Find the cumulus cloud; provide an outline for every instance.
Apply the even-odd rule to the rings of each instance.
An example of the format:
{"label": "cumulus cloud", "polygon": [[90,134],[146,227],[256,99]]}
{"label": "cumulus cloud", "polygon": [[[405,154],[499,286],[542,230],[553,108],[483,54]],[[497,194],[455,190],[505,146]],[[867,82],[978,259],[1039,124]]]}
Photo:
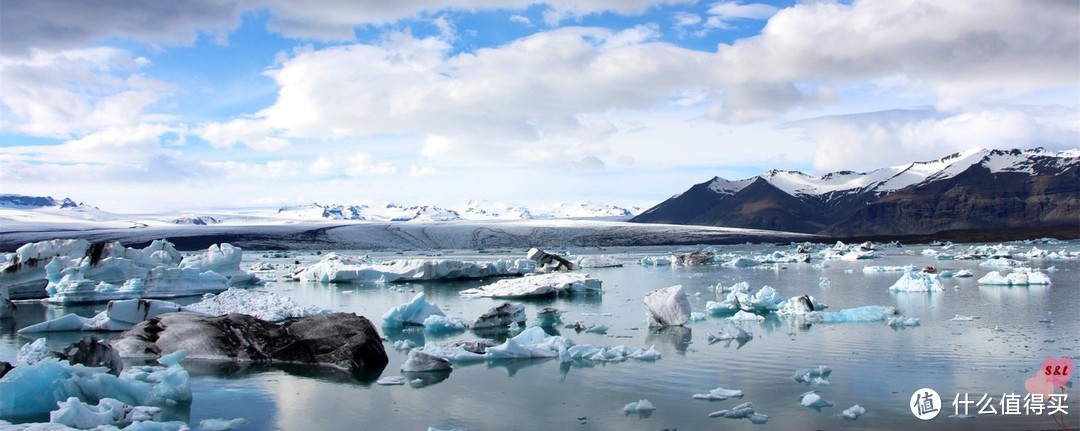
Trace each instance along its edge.
{"label": "cumulus cloud", "polygon": [[147,108],[172,91],[172,85],[142,76],[138,70],[147,63],[145,59],[115,48],[100,47],[49,52],[35,51],[30,57],[0,57],[0,100],[3,116],[0,125],[2,129],[31,135],[64,138],[112,127],[133,127],[139,123]]}
{"label": "cumulus cloud", "polygon": [[747,4],[742,1],[725,1],[712,5],[708,11],[709,17],[706,22],[706,26],[712,28],[730,28],[733,21],[750,19],[759,20],[768,19],[781,9],[771,5],[759,3],[751,3]]}
{"label": "cumulus cloud", "polygon": [[799,126],[806,128],[808,140],[816,146],[813,164],[815,170],[821,173],[858,167],[864,169],[937,159],[945,155],[973,148],[1024,148],[1041,145],[1054,149],[1066,149],[1073,145],[1080,129],[1072,115],[1065,112],[1029,112],[1014,108],[999,108],[951,114],[933,110],[901,110],[820,118],[799,122]]}
{"label": "cumulus cloud", "polygon": [[286,139],[275,135],[273,131],[269,130],[262,121],[252,118],[239,118],[223,123],[207,123],[195,130],[195,134],[207,141],[212,147],[228,149],[240,144],[256,150],[267,151],[280,150],[290,146],[290,142]]}

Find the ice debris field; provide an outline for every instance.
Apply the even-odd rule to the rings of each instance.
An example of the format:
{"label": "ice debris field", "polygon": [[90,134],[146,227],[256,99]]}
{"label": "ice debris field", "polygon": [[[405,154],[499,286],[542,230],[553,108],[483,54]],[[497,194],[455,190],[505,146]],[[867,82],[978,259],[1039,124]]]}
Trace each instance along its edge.
{"label": "ice debris field", "polygon": [[[48,334],[82,332],[108,340],[178,313],[214,320],[238,314],[249,320],[228,320],[239,328],[251,337],[270,337],[278,328],[303,327],[309,319],[321,316],[332,326],[340,307],[306,293],[292,299],[290,293],[332,291],[348,296],[372,289],[399,300],[379,299],[382,310],[365,309],[379,351],[369,353],[391,362],[372,381],[378,387],[431,387],[476,364],[514,369],[516,361],[554,361],[564,371],[627,363],[663,371],[665,362],[709,354],[714,343],[740,350],[756,339],[767,339],[781,326],[804,332],[813,325],[839,325],[840,330],[864,332],[868,324],[890,331],[935,331],[936,326],[991,325],[993,311],[933,317],[923,305],[965,288],[993,296],[1005,289],[1046,289],[1059,266],[1068,267],[1071,281],[1080,253],[1062,246],[1053,251],[1039,247],[1060,242],[984,245],[934,244],[919,251],[896,244],[797,244],[776,248],[757,247],[734,253],[713,246],[662,253],[634,250],[610,254],[567,255],[570,271],[510,255],[455,259],[439,256],[374,256],[352,252],[319,253],[299,259],[295,252],[245,257],[242,249],[223,243],[198,252],[183,253],[165,239],[141,248],[126,247],[117,242],[90,243],[84,240],[53,240],[23,245],[0,262],[0,318],[12,319],[21,305],[97,306],[96,313],[67,313],[29,324],[16,321],[17,353],[0,378],[0,417],[16,430],[30,425],[21,418],[45,416],[55,429],[243,429],[252,417],[205,418],[195,423],[171,419],[170,410],[188,408],[198,395],[184,366],[187,350],[150,355],[158,365],[127,365],[130,350],[90,337],[77,343],[95,343],[94,355],[77,357],[45,346]],[[839,423],[872,419],[879,399],[859,400],[830,389],[831,366],[817,365],[793,371],[789,404],[817,412],[838,409],[830,416]],[[725,385],[685,392],[682,398],[712,403],[741,402],[716,409],[689,401],[677,408],[699,410],[700,417],[785,426],[788,409],[759,411],[761,405],[776,409],[775,393],[765,397],[752,386],[735,389]],[[626,394],[621,416],[642,421],[657,420],[672,406],[670,397],[635,390]],[[235,353],[273,345],[240,340],[235,349],[208,356],[234,362],[271,360]],[[826,274],[881,286],[869,297],[839,289]],[[791,268],[813,283],[772,286],[759,282]],[[314,366],[343,363],[336,359],[300,359],[296,356],[265,356]],[[668,284],[627,286],[636,279],[630,271],[647,271],[648,280],[669,280]],[[611,302],[613,296],[626,304],[603,308],[618,312],[589,312]],[[575,419],[595,423],[604,411]],[[373,362],[351,361],[351,368],[363,370]],[[865,296],[881,302],[859,304],[852,299]],[[703,342],[691,348],[694,328]],[[656,272],[658,267],[670,267],[674,276]],[[434,291],[427,286],[445,286],[446,291]],[[647,331],[644,341],[633,331]]]}

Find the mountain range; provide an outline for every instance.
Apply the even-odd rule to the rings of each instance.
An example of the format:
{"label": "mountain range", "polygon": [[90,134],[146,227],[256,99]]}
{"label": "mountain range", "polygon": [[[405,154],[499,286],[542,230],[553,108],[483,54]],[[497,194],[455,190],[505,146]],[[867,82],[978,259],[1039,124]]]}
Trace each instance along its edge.
{"label": "mountain range", "polygon": [[1080,150],[1054,152],[1039,148],[1031,150],[994,150],[974,149],[926,162],[917,162],[865,172],[841,171],[816,177],[797,171],[771,170],[759,176],[733,181],[716,177],[670,198],[632,218],[631,222],[680,224],[767,229],[816,234],[837,238],[935,235],[948,232],[987,231],[1049,232],[1075,239],[1080,233]]}

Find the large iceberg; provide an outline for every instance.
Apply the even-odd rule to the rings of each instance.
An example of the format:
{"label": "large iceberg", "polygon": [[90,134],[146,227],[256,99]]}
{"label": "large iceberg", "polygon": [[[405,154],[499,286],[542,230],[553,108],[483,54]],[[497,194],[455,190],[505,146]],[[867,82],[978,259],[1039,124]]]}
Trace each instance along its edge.
{"label": "large iceberg", "polygon": [[941,292],[945,290],[942,282],[939,276],[933,273],[909,271],[903,274],[889,289],[890,291],[907,292]]}
{"label": "large iceberg", "polygon": [[366,259],[351,257],[335,253],[328,253],[317,263],[297,269],[291,276],[298,281],[310,281],[324,283],[383,282],[387,283],[417,281],[482,279],[492,277],[513,277],[535,272],[536,262],[526,259],[485,261],[476,262],[455,260],[418,259],[404,259],[376,262]]}
{"label": "large iceberg", "polygon": [[[235,288],[231,288],[218,294],[206,294],[201,301],[184,307],[183,310],[196,313],[215,316],[237,313],[249,315],[265,321],[278,322],[289,319],[298,318],[330,313],[330,310],[312,306],[301,306],[287,296],[282,295],[271,292]],[[147,317],[138,321],[142,321],[151,317]]]}
{"label": "large iceberg", "polygon": [[518,298],[555,296],[567,294],[583,294],[602,293],[601,281],[580,273],[549,273],[547,274],[534,275],[513,279],[503,279],[491,284],[471,289],[467,289],[460,292],[462,296],[501,298]]}
{"label": "large iceberg", "polygon": [[524,305],[519,303],[514,303],[506,302],[498,306],[492,308],[474,320],[471,326],[474,329],[508,327],[512,325],[525,325],[527,318]]}
{"label": "large iceberg", "polygon": [[765,314],[779,310],[782,303],[788,299],[780,295],[771,286],[764,286],[753,294],[749,293],[749,284],[744,282],[734,284],[723,300],[718,302],[710,301],[706,302],[706,309],[715,315],[731,314],[741,310],[748,313]]}
{"label": "large iceberg", "polygon": [[675,285],[647,293],[644,299],[644,303],[648,312],[649,326],[673,326],[682,325],[689,321],[691,310],[689,302],[682,285]]}
{"label": "large iceberg", "polygon": [[583,361],[606,362],[617,362],[633,359],[651,361],[661,359],[661,354],[652,347],[647,349],[626,347],[622,345],[611,347],[600,347],[589,345],[578,345],[566,337],[547,335],[542,328],[534,326],[526,329],[517,335],[496,346],[480,342],[460,342],[448,345],[428,343],[421,349],[426,353],[446,359],[452,362],[468,362],[472,361],[541,358],[559,358],[560,362]]}
{"label": "large iceberg", "polygon": [[47,302],[60,303],[102,302],[118,299],[145,298],[163,298],[221,292],[228,288],[230,280],[248,283],[258,280],[239,269],[240,249],[227,244],[213,245],[203,254],[184,260],[173,244],[165,240],[156,240],[143,249],[128,248],[115,241],[90,244],[82,240],[56,240],[24,245],[5,266],[5,285],[22,288],[39,284],[45,288],[33,295],[23,290],[17,298],[45,298]]}
{"label": "large iceberg", "polygon": [[432,316],[445,316],[445,313],[435,304],[426,301],[424,292],[418,292],[409,303],[399,305],[392,308],[383,314],[383,327],[399,327],[409,325],[424,325],[425,320]]}
{"label": "large iceberg", "polygon": [[111,398],[132,406],[173,406],[183,403],[189,403],[192,399],[188,373],[179,364],[185,353],[179,353],[163,357],[158,362],[165,366],[139,366],[126,368],[117,376],[108,373],[108,367],[89,367],[79,364],[74,364],[55,358],[45,358],[31,364],[19,365],[0,378],[0,392],[7,395],[0,398],[0,417],[49,413],[57,408],[59,402],[67,402],[71,396],[84,402],[97,403],[104,398]]}
{"label": "large iceberg", "polygon": [[0,284],[0,319],[13,316],[16,306],[10,299],[10,296],[8,286]]}
{"label": "large iceberg", "polygon": [[111,300],[105,310],[90,318],[82,317],[75,314],[68,314],[61,317],[25,327],[19,330],[18,334],[61,331],[123,331],[129,329],[135,324],[147,319],[166,313],[182,311],[183,307],[168,301],[141,299]]}
{"label": "large iceberg", "polygon": [[1048,276],[1040,270],[1024,267],[1014,268],[1010,274],[1003,275],[997,271],[992,271],[977,280],[979,284],[990,285],[1050,285],[1051,282]]}

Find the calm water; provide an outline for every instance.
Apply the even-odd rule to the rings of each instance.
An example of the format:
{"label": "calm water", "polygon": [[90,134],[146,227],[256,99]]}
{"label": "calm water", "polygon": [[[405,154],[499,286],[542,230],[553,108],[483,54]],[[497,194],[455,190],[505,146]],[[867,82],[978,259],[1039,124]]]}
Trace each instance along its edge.
{"label": "calm water", "polygon": [[[1050,416],[977,415],[971,419],[950,418],[954,395],[968,393],[974,401],[988,393],[998,410],[1002,394],[1025,394],[1024,381],[1039,371],[1044,358],[1065,356],[1080,364],[1080,261],[1031,260],[1032,268],[1056,267],[1049,287],[988,287],[975,281],[992,269],[980,268],[977,261],[940,261],[918,254],[925,246],[881,249],[876,260],[852,262],[814,260],[810,263],[750,268],[702,267],[642,267],[635,264],[641,256],[666,254],[676,248],[591,250],[571,249],[576,254],[603,253],[625,259],[626,267],[586,270],[604,282],[604,296],[525,302],[531,320],[539,309],[550,305],[564,311],[564,321],[609,325],[607,334],[578,333],[568,328],[559,331],[580,345],[656,347],[664,356],[656,362],[630,361],[589,366],[561,364],[554,360],[525,360],[458,366],[449,375],[426,376],[425,387],[375,385],[379,373],[354,375],[313,367],[284,367],[184,362],[193,375],[194,401],[189,409],[172,413],[195,424],[204,418],[247,418],[247,429],[323,430],[459,428],[473,430],[538,429],[608,430],[711,429],[1061,429]],[[739,324],[755,336],[747,343],[708,343],[707,335],[735,323],[714,317],[679,328],[648,329],[642,299],[646,292],[679,283],[685,287],[695,311],[704,311],[706,301],[715,300],[714,285],[746,281],[755,289],[768,284],[787,297],[809,293],[835,310],[866,305],[895,305],[904,316],[921,318],[920,327],[893,329],[881,322],[799,326],[778,318]],[[326,285],[272,281],[259,288],[287,295],[297,302],[364,315],[375,321],[389,308],[408,301],[420,290],[447,313],[470,320],[502,301],[460,298],[457,292],[486,282],[379,285]],[[864,265],[907,265],[973,270],[975,278],[945,279],[945,293],[894,293],[887,291],[900,273],[863,274]],[[63,307],[21,303],[15,320],[4,323],[0,340],[0,360],[13,360],[18,346],[33,340],[13,335],[13,330],[70,312],[90,316],[103,306]],[[930,421],[919,421],[907,407],[912,393],[923,387],[933,388],[946,399],[942,414]],[[706,415],[747,401],[770,419],[766,425]],[[794,370],[828,364],[833,370],[828,386],[809,386],[792,380]],[[717,387],[744,390],[744,398],[707,402],[690,397]],[[261,252],[247,252],[244,267],[261,259],[287,264],[316,261],[318,256],[303,252],[281,259],[264,259]],[[800,395],[813,388],[836,405],[817,411],[800,406]],[[1069,387],[1067,426],[1080,429],[1080,390]],[[622,414],[624,404],[646,398],[658,408],[648,417]],[[406,355],[386,345],[391,363],[380,375],[397,375]],[[771,251],[771,246],[722,246],[719,251],[741,255]],[[389,340],[411,339],[423,345],[423,331],[381,331]],[[855,403],[867,408],[869,414],[853,422],[836,416]],[[471,260],[505,256],[456,252],[442,257]],[[49,341],[58,348],[81,334],[54,334]],[[466,332],[435,340],[475,339],[480,335]],[[1080,242],[1040,248],[1080,250]],[[973,321],[950,321],[957,314],[980,317]],[[522,257],[525,250],[514,250],[505,257]]]}

